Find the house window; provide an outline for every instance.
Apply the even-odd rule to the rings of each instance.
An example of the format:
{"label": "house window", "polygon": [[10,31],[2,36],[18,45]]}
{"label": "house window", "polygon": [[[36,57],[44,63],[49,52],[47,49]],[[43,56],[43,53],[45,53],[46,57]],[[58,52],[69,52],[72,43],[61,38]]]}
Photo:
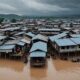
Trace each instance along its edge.
{"label": "house window", "polygon": [[69,49],[69,46],[65,47],[68,49]]}
{"label": "house window", "polygon": [[79,47],[80,49],[80,44]]}
{"label": "house window", "polygon": [[62,45],[61,49],[65,49],[64,45],[63,47]]}
{"label": "house window", "polygon": [[75,46],[71,46],[71,48],[75,48]]}

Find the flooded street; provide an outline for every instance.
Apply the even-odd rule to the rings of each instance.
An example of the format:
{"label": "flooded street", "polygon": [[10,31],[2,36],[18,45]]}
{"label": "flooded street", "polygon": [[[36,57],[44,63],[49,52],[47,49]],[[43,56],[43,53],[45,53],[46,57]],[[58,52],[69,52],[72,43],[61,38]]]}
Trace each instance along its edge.
{"label": "flooded street", "polygon": [[6,60],[0,59],[0,80],[80,80],[80,63],[74,63],[67,61],[56,60],[48,59],[47,62],[47,67],[43,68],[31,68],[28,61],[27,65],[26,63],[25,65],[23,62],[11,60]]}

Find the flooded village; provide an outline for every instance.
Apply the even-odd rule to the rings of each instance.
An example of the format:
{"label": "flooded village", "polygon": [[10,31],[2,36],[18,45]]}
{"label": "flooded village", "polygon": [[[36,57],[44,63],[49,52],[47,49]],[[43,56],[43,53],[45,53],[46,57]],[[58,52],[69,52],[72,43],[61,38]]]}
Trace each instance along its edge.
{"label": "flooded village", "polygon": [[80,19],[48,19],[44,18],[36,19],[28,18],[30,19],[17,20],[14,23],[9,21],[10,20],[4,20],[0,26],[0,80],[80,80]]}

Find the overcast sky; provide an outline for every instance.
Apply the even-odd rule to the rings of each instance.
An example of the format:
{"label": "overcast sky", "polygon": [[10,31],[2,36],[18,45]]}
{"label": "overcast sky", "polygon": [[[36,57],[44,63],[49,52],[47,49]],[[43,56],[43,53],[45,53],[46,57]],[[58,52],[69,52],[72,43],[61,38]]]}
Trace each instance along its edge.
{"label": "overcast sky", "polygon": [[8,13],[6,14],[10,13],[8,14],[13,14],[28,15],[58,15],[62,14],[60,15],[67,14],[80,14],[80,0],[0,0],[0,14],[3,14]]}

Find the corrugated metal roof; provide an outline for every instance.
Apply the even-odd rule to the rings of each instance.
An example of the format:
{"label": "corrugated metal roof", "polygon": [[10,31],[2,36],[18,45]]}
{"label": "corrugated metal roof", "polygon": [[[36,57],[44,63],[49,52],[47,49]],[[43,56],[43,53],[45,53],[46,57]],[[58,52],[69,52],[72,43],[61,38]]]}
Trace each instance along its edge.
{"label": "corrugated metal roof", "polygon": [[30,52],[37,51],[35,50],[40,50],[46,52],[47,52],[47,44],[43,42],[39,42],[41,41],[37,42],[33,44],[31,50],[30,48]]}
{"label": "corrugated metal roof", "polygon": [[10,40],[5,43],[7,45],[13,44],[13,45],[17,44],[20,40]]}
{"label": "corrugated metal roof", "polygon": [[53,36],[49,37],[52,42],[56,40],[66,36],[68,32],[63,32],[63,33]]}
{"label": "corrugated metal roof", "polygon": [[60,31],[61,29],[60,28],[56,28],[48,29],[44,28],[46,29],[43,28],[38,30],[41,31]]}
{"label": "corrugated metal roof", "polygon": [[69,36],[74,37],[76,38],[79,37],[80,39],[80,34],[73,34]]}
{"label": "corrugated metal roof", "polygon": [[73,41],[68,38],[66,39],[59,39],[54,41],[56,42],[58,46],[67,46],[76,45]]}
{"label": "corrugated metal roof", "polygon": [[29,32],[24,34],[27,35],[31,37],[34,37],[36,35],[31,32]]}
{"label": "corrugated metal roof", "polygon": [[44,52],[38,51],[34,51],[36,52],[32,52],[30,55],[30,57],[46,57],[46,53]]}
{"label": "corrugated metal roof", "polygon": [[5,36],[0,36],[0,40],[5,39],[7,37]]}
{"label": "corrugated metal roof", "polygon": [[2,45],[1,47],[0,45],[0,50],[7,50],[12,49],[16,46],[14,45]]}
{"label": "corrugated metal roof", "polygon": [[17,43],[17,45],[24,46],[25,44],[25,43],[20,41],[20,42]]}
{"label": "corrugated metal roof", "polygon": [[73,42],[79,45],[80,43],[80,38],[70,38]]}
{"label": "corrugated metal roof", "polygon": [[20,27],[9,27],[11,28],[0,29],[0,31],[12,31],[20,29]]}
{"label": "corrugated metal roof", "polygon": [[31,40],[28,40],[24,38],[20,40],[22,41],[22,42],[30,44]]}
{"label": "corrugated metal roof", "polygon": [[46,42],[48,42],[48,37],[47,37],[43,35],[40,34],[36,35],[36,36],[32,38],[32,40],[36,40],[37,39],[42,40]]}
{"label": "corrugated metal roof", "polygon": [[26,32],[17,32],[19,33],[15,34],[15,36],[22,35]]}

